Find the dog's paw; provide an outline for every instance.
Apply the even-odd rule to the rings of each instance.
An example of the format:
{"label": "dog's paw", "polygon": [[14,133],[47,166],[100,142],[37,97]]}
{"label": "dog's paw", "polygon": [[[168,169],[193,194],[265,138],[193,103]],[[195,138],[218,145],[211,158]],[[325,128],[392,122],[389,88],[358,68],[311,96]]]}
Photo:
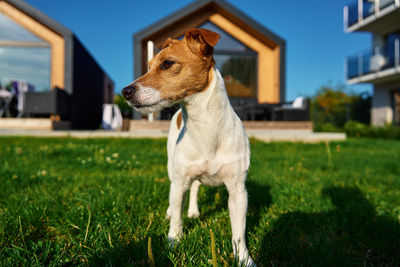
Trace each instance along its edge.
{"label": "dog's paw", "polygon": [[178,227],[179,228],[170,228],[169,232],[168,233],[167,238],[169,245],[169,247],[173,248],[179,243],[181,238],[183,235],[182,229]]}
{"label": "dog's paw", "polygon": [[241,265],[241,266],[252,267],[256,267],[256,265],[250,256],[247,260],[248,261],[243,261]]}
{"label": "dog's paw", "polygon": [[178,238],[172,237],[168,237],[167,239],[169,248],[175,248],[179,242]]}
{"label": "dog's paw", "polygon": [[197,210],[189,210],[188,213],[188,217],[191,218],[198,218],[200,216],[200,212]]}
{"label": "dog's paw", "polygon": [[248,257],[243,258],[245,259],[239,260],[240,264],[239,266],[250,267],[256,267],[256,264],[255,263],[250,256],[246,256]]}

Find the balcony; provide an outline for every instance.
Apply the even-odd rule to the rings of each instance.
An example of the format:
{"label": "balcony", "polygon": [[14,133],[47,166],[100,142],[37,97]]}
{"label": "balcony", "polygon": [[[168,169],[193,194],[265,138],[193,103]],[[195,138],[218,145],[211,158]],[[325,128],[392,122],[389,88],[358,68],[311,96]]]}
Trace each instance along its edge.
{"label": "balcony", "polygon": [[400,80],[400,38],[398,34],[395,38],[388,40],[386,46],[378,46],[371,49],[365,50],[348,57],[346,60],[346,75],[349,84],[362,83],[376,83],[395,79]]}
{"label": "balcony", "polygon": [[350,4],[344,7],[344,23],[345,31],[349,32],[358,31],[381,32],[400,22],[400,0],[353,0]]}

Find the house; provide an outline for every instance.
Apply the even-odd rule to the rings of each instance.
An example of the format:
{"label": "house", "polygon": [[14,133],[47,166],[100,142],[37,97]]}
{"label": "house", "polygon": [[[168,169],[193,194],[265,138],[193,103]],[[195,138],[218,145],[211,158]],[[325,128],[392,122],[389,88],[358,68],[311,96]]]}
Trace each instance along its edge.
{"label": "house", "polygon": [[368,32],[372,33],[372,43],[370,47],[346,58],[346,73],[348,84],[367,83],[373,83],[374,93],[372,103],[371,120],[373,125],[396,124],[400,125],[400,47],[399,43],[400,39],[400,0],[354,0],[351,4],[344,7],[344,27],[346,32]]}
{"label": "house", "polygon": [[221,72],[225,81],[227,92],[234,107],[255,103],[279,103],[285,101],[285,85],[286,73],[285,69],[286,53],[285,40],[258,23],[224,0],[205,0],[196,1],[138,32],[133,36],[134,48],[134,77],[138,78],[146,72],[149,54],[159,51],[164,41],[169,37],[178,39],[182,38],[187,30],[193,28],[205,28],[219,33],[221,37],[214,50],[214,55],[216,66]]}
{"label": "house", "polygon": [[114,87],[113,81],[103,70],[75,35],[68,29],[33,7],[20,0],[0,0],[0,82],[4,88],[8,84],[19,95],[23,92],[18,110],[21,116],[37,116],[66,121],[69,128],[76,129],[97,129],[101,123],[103,103],[113,103]]}

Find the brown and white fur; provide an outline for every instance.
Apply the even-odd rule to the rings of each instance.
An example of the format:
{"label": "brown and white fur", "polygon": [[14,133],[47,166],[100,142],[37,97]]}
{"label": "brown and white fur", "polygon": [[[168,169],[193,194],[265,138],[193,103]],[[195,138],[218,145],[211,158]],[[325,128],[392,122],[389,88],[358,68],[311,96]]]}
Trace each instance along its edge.
{"label": "brown and white fur", "polygon": [[185,193],[190,189],[190,195],[188,217],[199,217],[199,211],[197,201],[197,195],[200,184],[215,186],[225,184],[229,194],[228,202],[232,231],[232,242],[235,257],[239,259],[240,263],[250,267],[255,265],[248,252],[245,241],[245,234],[247,203],[247,194],[245,183],[250,161],[249,141],[242,124],[229,102],[222,76],[214,67],[213,48],[217,43],[219,38],[219,34],[203,29],[191,29],[181,41],[169,39],[164,43],[163,48],[149,64],[147,73],[123,89],[122,93],[130,104],[144,114],[157,111],[177,103],[181,104],[181,109],[175,113],[172,119],[169,131],[167,147],[168,153],[168,173],[171,184],[167,216],[170,220],[168,239],[173,245],[182,235],[182,210]]}

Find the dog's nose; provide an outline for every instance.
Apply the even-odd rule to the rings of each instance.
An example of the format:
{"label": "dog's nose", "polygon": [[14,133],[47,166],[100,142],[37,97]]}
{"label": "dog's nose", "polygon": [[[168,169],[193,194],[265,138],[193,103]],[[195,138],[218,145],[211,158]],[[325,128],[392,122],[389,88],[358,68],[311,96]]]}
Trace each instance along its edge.
{"label": "dog's nose", "polygon": [[130,85],[128,86],[124,88],[123,87],[122,93],[125,98],[125,99],[130,100],[134,93],[135,93],[136,89],[133,85]]}

